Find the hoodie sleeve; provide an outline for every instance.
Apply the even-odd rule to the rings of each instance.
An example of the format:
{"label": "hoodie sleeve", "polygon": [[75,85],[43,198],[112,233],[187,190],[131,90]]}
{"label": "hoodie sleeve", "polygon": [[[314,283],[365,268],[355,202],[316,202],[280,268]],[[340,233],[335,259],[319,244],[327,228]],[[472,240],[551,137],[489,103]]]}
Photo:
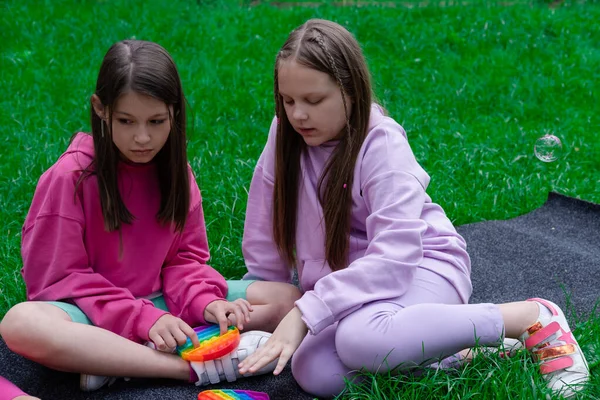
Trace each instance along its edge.
{"label": "hoodie sleeve", "polygon": [[174,254],[166,263],[162,270],[163,292],[166,304],[171,313],[179,317],[191,326],[195,326],[207,323],[204,319],[204,310],[209,303],[216,300],[224,300],[227,295],[227,284],[225,278],[218,272],[207,264],[210,257],[200,191],[193,175],[190,170],[191,194],[193,208],[190,212],[184,230],[175,244]]}
{"label": "hoodie sleeve", "polygon": [[311,291],[307,291],[296,303],[311,333],[315,334],[369,302],[401,296],[412,285],[416,269],[422,263],[423,257],[422,235],[428,227],[421,215],[427,196],[425,191],[429,178],[416,161],[400,126],[396,128],[379,128],[372,132],[365,143],[366,147],[360,168],[360,189],[368,214],[365,223],[367,236],[369,243],[364,256],[353,261],[347,268],[333,272],[320,279]]}
{"label": "hoodie sleeve", "polygon": [[267,143],[259,159],[253,175],[248,198],[242,245],[242,250],[248,272],[243,279],[255,279],[290,283],[292,272],[290,266],[281,256],[273,239],[273,200],[274,178],[275,146],[277,122],[275,118],[271,125]]}
{"label": "hoodie sleeve", "polygon": [[15,385],[11,382],[1,376],[0,377],[0,400],[13,400],[20,396],[29,396]]}
{"label": "hoodie sleeve", "polygon": [[40,178],[23,230],[22,239],[23,276],[27,289],[27,298],[32,301],[71,301],[81,309],[95,325],[111,331],[129,339],[141,343],[148,340],[148,332],[151,327],[165,312],[156,308],[149,300],[134,298],[130,291],[115,286],[103,276],[95,272],[90,265],[84,242],[85,222],[80,194],[75,195],[75,191],[78,174],[50,170]]}

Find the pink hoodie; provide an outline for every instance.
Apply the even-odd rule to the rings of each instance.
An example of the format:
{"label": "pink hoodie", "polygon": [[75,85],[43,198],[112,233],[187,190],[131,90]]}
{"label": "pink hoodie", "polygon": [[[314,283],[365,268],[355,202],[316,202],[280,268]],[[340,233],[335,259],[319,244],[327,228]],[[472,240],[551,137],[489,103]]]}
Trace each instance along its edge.
{"label": "pink hoodie", "polygon": [[22,396],[28,395],[20,389],[9,381],[4,378],[0,376],[0,400],[12,400],[17,397]]}
{"label": "pink hoodie", "polygon": [[[317,195],[318,180],[336,144],[331,142],[315,147],[308,147],[301,159],[301,170],[296,238],[297,269],[303,296],[296,302],[311,333],[315,334],[369,302],[399,297],[412,285],[416,268],[426,268],[442,276],[452,283],[464,302],[468,302],[472,289],[470,279],[470,262],[464,239],[458,234],[440,206],[432,202],[426,191],[430,178],[417,162],[408,143],[404,129],[391,118],[384,116],[380,108],[374,104],[372,108],[368,134],[359,152],[354,172],[349,259],[348,268],[332,272],[325,258],[325,239],[323,213]],[[273,120],[266,145],[256,167],[250,188],[242,247],[248,272],[245,278],[290,282],[291,269],[279,254],[272,237],[272,203],[275,168],[276,121]]]}
{"label": "pink hoodie", "polygon": [[[23,276],[26,284],[28,300],[47,301],[60,300],[74,303],[98,326],[140,343],[148,340],[149,330],[165,312],[155,307],[146,297],[161,292],[171,313],[193,326],[204,323],[203,315],[206,306],[212,301],[226,298],[227,283],[219,273],[206,264],[210,256],[208,247],[200,192],[190,167],[190,211],[183,233],[175,232],[172,226],[162,226],[155,218],[160,206],[160,196],[155,163],[137,165],[120,162],[118,168],[119,189],[125,205],[134,216],[133,224],[124,224],[120,232],[107,232],[104,227],[97,181],[94,175],[87,177],[76,187],[81,171],[91,163],[94,152],[92,136],[80,132],[64,154],[40,177],[22,233]],[[119,257],[122,242],[122,253]]]}

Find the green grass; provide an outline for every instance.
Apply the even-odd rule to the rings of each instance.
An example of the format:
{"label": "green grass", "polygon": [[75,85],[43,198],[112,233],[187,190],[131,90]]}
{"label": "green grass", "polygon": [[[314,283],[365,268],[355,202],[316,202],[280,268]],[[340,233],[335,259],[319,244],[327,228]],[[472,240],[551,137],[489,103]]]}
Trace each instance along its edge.
{"label": "green grass", "polygon": [[[414,376],[406,374],[398,374],[384,373],[376,375],[372,374],[360,374],[361,384],[349,383],[345,392],[340,398],[358,400],[385,400],[400,399],[407,400],[436,399],[457,399],[466,400],[493,399],[498,400],[521,399],[525,400],[536,399],[545,399],[547,395],[553,396],[551,390],[545,387],[545,382],[541,375],[536,371],[536,365],[525,351],[512,358],[508,359],[501,358],[494,354],[479,353],[469,365],[461,369],[448,372],[441,370],[427,370],[422,375]],[[598,399],[600,385],[597,379],[580,394],[582,399]]]}
{"label": "green grass", "polygon": [[[89,129],[88,103],[102,57],[112,42],[131,37],[155,41],[167,48],[179,66],[190,107],[189,156],[202,190],[213,263],[227,278],[240,277],[244,269],[240,246],[248,187],[254,165],[262,149],[273,112],[272,66],[275,55],[291,29],[311,17],[330,18],[348,27],[363,45],[374,79],[376,93],[382,104],[406,128],[416,157],[433,178],[428,193],[443,206],[455,224],[514,217],[541,206],[551,190],[600,204],[600,155],[598,97],[600,86],[600,6],[599,1],[568,1],[550,8],[547,1],[512,2],[501,6],[495,2],[469,1],[458,7],[437,0],[430,3],[404,1],[366,7],[313,6],[275,7],[265,3],[252,8],[249,1],[116,0],[50,1],[31,2],[4,0],[0,6],[0,122],[0,222],[5,232],[0,239],[0,316],[26,296],[20,274],[20,230],[38,178],[62,153],[72,132]],[[435,372],[418,378],[368,377],[376,387],[350,385],[345,398],[365,398],[365,388],[381,398],[543,398],[538,374],[518,363],[474,363],[457,377]],[[549,131],[560,137],[565,151],[555,163],[542,163],[532,153],[535,140]],[[589,357],[600,354],[600,321],[592,317],[577,331]],[[595,389],[599,388],[598,368],[594,368]]]}

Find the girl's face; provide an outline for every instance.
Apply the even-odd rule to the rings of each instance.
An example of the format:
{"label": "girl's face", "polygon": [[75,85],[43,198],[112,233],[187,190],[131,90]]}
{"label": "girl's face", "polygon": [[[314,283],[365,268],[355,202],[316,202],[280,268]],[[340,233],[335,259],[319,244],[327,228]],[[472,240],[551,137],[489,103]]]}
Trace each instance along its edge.
{"label": "girl's face", "polygon": [[[342,96],[342,92],[338,84],[327,74],[299,64],[294,60],[287,60],[280,63],[278,71],[278,87],[279,93],[282,97],[285,111],[288,119],[296,132],[302,136],[308,146],[318,146],[329,141],[340,138],[345,131],[346,123],[346,118]],[[346,96],[346,104],[348,108],[348,119],[351,114],[351,99]]]}
{"label": "girl's face", "polygon": [[[130,91],[120,96],[115,105],[112,115],[112,140],[120,152],[122,158],[134,163],[149,163],[162,148],[168,139],[171,128],[169,113],[173,113],[172,107],[168,108],[164,102],[153,97]],[[95,110],[99,117],[103,119],[107,117],[104,107],[97,96],[93,95],[92,100]]]}

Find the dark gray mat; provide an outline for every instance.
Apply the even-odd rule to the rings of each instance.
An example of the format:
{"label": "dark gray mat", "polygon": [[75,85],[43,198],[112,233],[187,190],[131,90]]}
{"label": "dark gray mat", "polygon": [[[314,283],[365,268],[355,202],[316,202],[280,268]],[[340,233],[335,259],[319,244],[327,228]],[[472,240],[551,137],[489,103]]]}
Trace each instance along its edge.
{"label": "dark gray mat", "polygon": [[[569,294],[573,310],[582,317],[589,314],[600,297],[600,206],[552,193],[542,207],[522,216],[506,221],[490,221],[462,226],[457,229],[466,238],[473,263],[473,277],[474,291],[471,302],[502,302],[518,300],[536,296],[550,299],[564,307],[566,303],[565,293]],[[105,388],[93,393],[81,393],[78,388],[78,375],[55,372],[37,365],[11,353],[0,340],[0,374],[30,393],[45,400],[86,399],[130,400],[195,399],[200,390],[193,385],[161,380],[134,380],[129,382],[119,381],[110,388]],[[269,393],[271,399],[312,399],[295,384],[288,367],[280,377],[264,376],[240,380],[234,385],[223,385],[223,387],[263,391]]]}
{"label": "dark gray mat", "polygon": [[471,299],[471,303],[486,302],[498,303],[521,300],[532,297],[542,297],[553,301],[564,308],[569,300],[568,316],[573,323],[575,313],[581,320],[590,314],[600,297],[600,205],[587,202],[550,192],[547,202],[541,207],[529,213],[507,221],[490,221],[460,226],[457,230],[466,238],[468,251],[472,258],[472,278],[474,290]]}

